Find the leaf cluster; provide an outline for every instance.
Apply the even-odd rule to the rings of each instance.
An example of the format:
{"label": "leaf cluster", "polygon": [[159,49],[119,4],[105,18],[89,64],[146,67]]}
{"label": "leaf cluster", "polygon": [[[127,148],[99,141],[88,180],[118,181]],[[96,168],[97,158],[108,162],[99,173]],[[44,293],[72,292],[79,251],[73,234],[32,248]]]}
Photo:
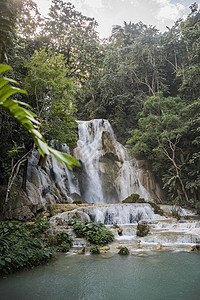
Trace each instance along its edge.
{"label": "leaf cluster", "polygon": [[129,253],[130,253],[128,248],[124,246],[121,246],[119,251],[118,254],[123,255],[129,255]]}
{"label": "leaf cluster", "polygon": [[146,236],[149,232],[150,229],[148,225],[146,224],[140,224],[140,222],[137,226],[137,230],[136,232],[137,236],[142,237]]}
{"label": "leaf cluster", "polygon": [[61,252],[68,252],[72,244],[73,240],[73,238],[67,233],[69,232],[63,231],[58,231],[56,235],[57,239],[57,244],[58,246],[57,250]]}
{"label": "leaf cluster", "polygon": [[[69,155],[65,153],[60,152],[48,146],[43,137],[39,131],[38,128],[40,124],[38,120],[36,119],[36,115],[32,112],[23,106],[30,108],[28,104],[14,100],[10,99],[9,97],[17,93],[26,93],[26,91],[17,88],[13,86],[8,85],[9,82],[15,83],[13,80],[3,77],[0,80],[0,106],[10,114],[17,121],[30,133],[42,156],[47,155],[51,153],[61,162],[65,162],[71,170],[71,164],[80,165],[74,158]],[[4,65],[0,65],[0,74],[6,71],[11,69],[11,67]]]}
{"label": "leaf cluster", "polygon": [[42,240],[33,236],[33,232],[34,234],[38,233],[38,225],[36,226],[37,230],[35,231],[29,232],[25,226],[16,221],[9,221],[0,224],[0,274],[9,273],[21,269],[33,267],[43,263],[47,261],[51,258],[54,253],[53,249],[44,249],[44,245]]}
{"label": "leaf cluster", "polygon": [[106,226],[102,223],[84,222],[76,221],[73,226],[73,229],[79,237],[85,237],[89,242],[93,244],[102,246],[107,244],[113,241],[114,237],[114,234],[106,228]]}

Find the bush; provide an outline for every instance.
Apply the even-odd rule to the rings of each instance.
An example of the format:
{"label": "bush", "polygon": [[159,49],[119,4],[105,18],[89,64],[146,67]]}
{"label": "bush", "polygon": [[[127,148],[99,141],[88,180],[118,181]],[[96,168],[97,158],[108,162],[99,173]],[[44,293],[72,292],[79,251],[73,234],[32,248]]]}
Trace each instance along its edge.
{"label": "bush", "polygon": [[147,235],[149,232],[149,226],[146,224],[138,224],[137,227],[137,233],[136,231],[137,236],[143,237]]}
{"label": "bush", "polygon": [[122,246],[122,248],[121,246],[119,251],[118,254],[123,255],[129,255],[129,251],[127,247]]}
{"label": "bush", "polygon": [[54,249],[44,249],[44,243],[41,239],[37,238],[33,238],[32,233],[27,230],[26,226],[22,225],[16,221],[8,221],[0,223],[0,274],[9,273],[23,268],[27,268],[38,265],[47,261],[51,258],[54,253]]}
{"label": "bush", "polygon": [[66,242],[70,244],[71,247],[73,239],[68,233],[69,232],[63,231],[58,231],[56,235],[57,239],[57,245],[61,245],[62,242]]}
{"label": "bush", "polygon": [[98,245],[92,245],[90,249],[90,252],[93,254],[99,254],[100,253],[100,249]]}
{"label": "bush", "polygon": [[80,222],[79,218],[77,217],[73,217],[67,221],[67,223],[69,226],[73,226],[76,222]]}
{"label": "bush", "polygon": [[36,223],[25,224],[25,228],[29,231],[30,231],[33,236],[35,236],[39,235],[43,233],[45,233],[45,232],[49,227],[49,222],[45,220],[40,220],[36,221]]}
{"label": "bush", "polygon": [[57,241],[57,245],[60,246],[56,249],[59,251],[64,252],[68,252],[72,244],[73,240],[73,238],[67,233],[69,232],[63,231],[58,231],[56,235]]}
{"label": "bush", "polygon": [[54,235],[49,235],[47,238],[47,242],[48,246],[53,247],[51,246],[56,246],[57,244],[57,237]]}
{"label": "bush", "polygon": [[144,198],[140,198],[139,194],[131,194],[131,195],[127,197],[127,198],[122,201],[122,203],[146,203],[145,199]]}
{"label": "bush", "polygon": [[127,198],[122,201],[122,203],[135,203],[139,200],[140,196],[137,194],[131,194],[131,195],[127,197]]}
{"label": "bush", "polygon": [[57,249],[58,251],[63,252],[68,252],[70,249],[70,244],[69,243],[64,241],[64,243],[63,241]]}
{"label": "bush", "polygon": [[154,213],[157,214],[161,215],[162,217],[164,213],[164,212],[157,204],[150,202],[149,203],[152,207],[154,209]]}
{"label": "bush", "polygon": [[74,230],[79,237],[85,237],[89,242],[93,244],[102,246],[107,244],[113,241],[114,239],[114,234],[109,230],[106,227],[103,223],[84,222],[76,221],[73,227]]}

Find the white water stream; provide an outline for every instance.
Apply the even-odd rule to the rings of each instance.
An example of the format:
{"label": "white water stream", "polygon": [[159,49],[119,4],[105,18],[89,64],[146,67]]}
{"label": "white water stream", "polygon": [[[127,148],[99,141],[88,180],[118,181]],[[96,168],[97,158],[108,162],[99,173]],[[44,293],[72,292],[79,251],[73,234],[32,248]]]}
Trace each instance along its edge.
{"label": "white water stream", "polygon": [[[47,204],[73,202],[72,194],[78,194],[84,200],[89,203],[118,203],[133,193],[139,194],[141,198],[147,199],[151,198],[148,192],[142,185],[139,178],[138,171],[133,167],[132,163],[127,154],[124,147],[116,141],[111,125],[107,120],[96,120],[89,121],[78,121],[79,139],[73,155],[82,162],[82,169],[78,170],[79,174],[79,181],[73,172],[69,170],[65,165],[60,163],[51,155],[47,158],[46,168],[42,169],[38,164],[40,155],[36,150],[29,160],[28,168],[27,187],[27,194],[29,198],[34,205],[40,205],[44,208]],[[61,151],[65,152],[69,154],[69,150],[67,146],[63,145]]]}
{"label": "white water stream", "polygon": [[[141,198],[148,200],[150,196],[146,189],[141,184],[137,171],[133,166],[124,147],[120,143],[116,141],[111,125],[107,120],[96,119],[89,121],[78,121],[79,138],[75,152],[75,157],[81,160],[84,170],[84,175],[82,181],[83,198],[89,203],[116,203],[124,199],[133,193],[139,194]],[[112,193],[106,193],[106,184],[108,184],[108,174],[111,174],[112,178]],[[105,157],[113,157],[107,160],[107,164],[109,164],[109,168],[103,161]]]}
{"label": "white water stream", "polygon": [[[89,221],[102,222],[109,226],[117,223],[123,230],[122,235],[119,236],[116,230],[111,229],[115,231],[116,240],[137,243],[136,228],[138,222],[147,222],[150,227],[150,233],[145,237],[141,238],[143,244],[155,244],[162,243],[163,245],[176,244],[193,244],[200,239],[200,221],[184,220],[177,221],[173,218],[168,218],[155,214],[150,204],[119,204],[119,202],[128,196],[133,193],[139,194],[141,198],[150,199],[149,194],[142,185],[139,179],[138,172],[133,166],[123,146],[117,142],[110,124],[107,120],[94,120],[90,121],[78,121],[79,135],[79,139],[74,153],[75,157],[82,162],[82,168],[79,172],[79,177],[82,181],[78,183],[78,180],[73,173],[67,169],[65,165],[60,163],[52,156],[48,158],[45,170],[38,166],[39,156],[37,150],[29,160],[27,188],[27,193],[32,203],[44,207],[49,203],[72,202],[72,193],[78,194],[89,203],[94,203],[97,205],[91,205],[79,208],[73,211],[63,213],[53,217],[51,221],[55,223],[56,218],[68,219],[79,214],[82,221]],[[178,209],[182,215],[192,214],[182,209]],[[62,151],[69,153],[68,147],[64,145]],[[173,208],[169,206],[165,209],[170,213]]]}
{"label": "white water stream", "polygon": [[[161,247],[169,247],[175,250],[180,248],[184,249],[196,244],[200,244],[200,220],[188,220],[184,219],[185,215],[191,214],[191,212],[186,210],[183,211],[181,220],[177,221],[176,219],[155,214],[153,209],[150,204],[142,203],[138,204],[118,204],[96,205],[91,205],[83,207],[80,207],[71,211],[61,213],[51,218],[51,222],[53,227],[55,226],[58,218],[65,222],[73,217],[79,216],[82,221],[102,222],[108,226],[112,230],[115,235],[115,242],[110,245],[112,251],[117,253],[119,244],[129,247],[133,251],[139,251],[147,249],[148,251],[157,245],[161,245]],[[147,224],[149,227],[149,235],[142,237],[138,237],[136,233],[138,223]],[[80,247],[85,241],[75,239],[75,247]],[[118,234],[118,228],[121,227],[121,235]],[[168,210],[167,205],[164,209]]]}

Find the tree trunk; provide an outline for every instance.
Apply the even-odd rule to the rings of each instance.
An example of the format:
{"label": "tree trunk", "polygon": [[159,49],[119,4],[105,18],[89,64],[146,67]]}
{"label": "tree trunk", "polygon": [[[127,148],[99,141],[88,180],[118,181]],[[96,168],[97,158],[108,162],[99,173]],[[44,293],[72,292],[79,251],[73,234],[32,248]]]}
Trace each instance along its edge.
{"label": "tree trunk", "polygon": [[5,199],[3,206],[2,213],[2,221],[6,220],[5,219],[5,218],[6,213],[8,206],[10,211],[10,204],[9,202],[10,192],[15,179],[19,171],[19,169],[22,163],[26,161],[31,154],[33,150],[32,148],[29,152],[28,152],[16,162],[12,168],[11,173],[9,177],[7,188]]}

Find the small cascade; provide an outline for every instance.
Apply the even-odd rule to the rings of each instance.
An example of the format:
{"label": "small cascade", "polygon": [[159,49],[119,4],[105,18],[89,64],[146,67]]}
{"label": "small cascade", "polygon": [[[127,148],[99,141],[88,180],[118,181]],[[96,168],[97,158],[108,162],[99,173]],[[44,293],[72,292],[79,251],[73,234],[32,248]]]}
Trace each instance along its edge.
{"label": "small cascade", "polygon": [[136,170],[133,166],[124,147],[116,141],[111,125],[107,120],[97,119],[89,121],[78,121],[79,139],[74,154],[77,159],[81,160],[83,166],[82,183],[82,198],[86,200],[89,203],[118,203],[133,193],[139,194],[141,198],[149,199],[150,195],[142,185]]}
{"label": "small cascade", "polygon": [[[64,163],[61,164],[53,155],[48,156],[46,164],[45,170],[38,165],[40,156],[39,152],[36,149],[28,160],[27,181],[27,187],[26,191],[29,198],[33,204],[38,206],[38,208],[46,207],[46,205],[50,204],[70,202],[74,202],[70,195],[73,193],[80,194],[77,177],[75,178],[74,174],[68,169]],[[65,145],[63,145],[62,151],[69,153],[68,147]]]}
{"label": "small cascade", "polygon": [[120,225],[131,224],[136,224],[140,221],[144,221],[165,219],[165,218],[155,214],[150,204],[116,204],[114,205],[100,205],[92,207],[92,206],[82,208],[81,210],[87,214],[93,222],[101,222],[107,225],[111,225],[116,224]]}
{"label": "small cascade", "polygon": [[[153,209],[150,204],[145,203],[131,204],[122,204],[107,204],[105,205],[101,204],[81,206],[69,212],[64,212],[54,216],[50,220],[51,224],[55,224],[58,218],[62,220],[64,223],[73,217],[78,216],[82,222],[88,221],[99,222],[103,222],[115,235],[115,240],[112,247],[113,251],[118,251],[119,244],[127,246],[134,251],[148,250],[150,249],[159,250],[163,247],[166,249],[188,249],[192,246],[200,243],[200,220],[195,221],[191,219],[189,220],[184,219],[184,216],[189,216],[190,211],[184,209],[184,215],[181,220],[178,221],[171,217],[166,217],[155,214]],[[137,236],[137,224],[145,224],[149,226],[149,233],[144,237]],[[83,240],[79,240],[75,238],[74,245],[73,247],[85,247]],[[119,227],[120,229],[120,235],[119,232]]]}
{"label": "small cascade", "polygon": [[77,250],[81,249],[85,247],[89,247],[90,245],[90,244],[86,239],[82,238],[74,238],[73,242],[72,247],[73,250]]}
{"label": "small cascade", "polygon": [[56,223],[56,218],[62,219],[62,221],[66,221],[78,215],[81,221],[85,221],[100,222],[104,223],[106,225],[112,225],[116,224],[121,225],[129,225],[134,224],[135,226],[138,222],[143,221],[148,222],[162,220],[166,220],[166,218],[157,214],[155,214],[153,210],[151,205],[147,203],[138,203],[136,204],[122,204],[90,205],[78,207],[78,208],[71,211],[67,211],[56,215],[51,218],[51,223]]}

